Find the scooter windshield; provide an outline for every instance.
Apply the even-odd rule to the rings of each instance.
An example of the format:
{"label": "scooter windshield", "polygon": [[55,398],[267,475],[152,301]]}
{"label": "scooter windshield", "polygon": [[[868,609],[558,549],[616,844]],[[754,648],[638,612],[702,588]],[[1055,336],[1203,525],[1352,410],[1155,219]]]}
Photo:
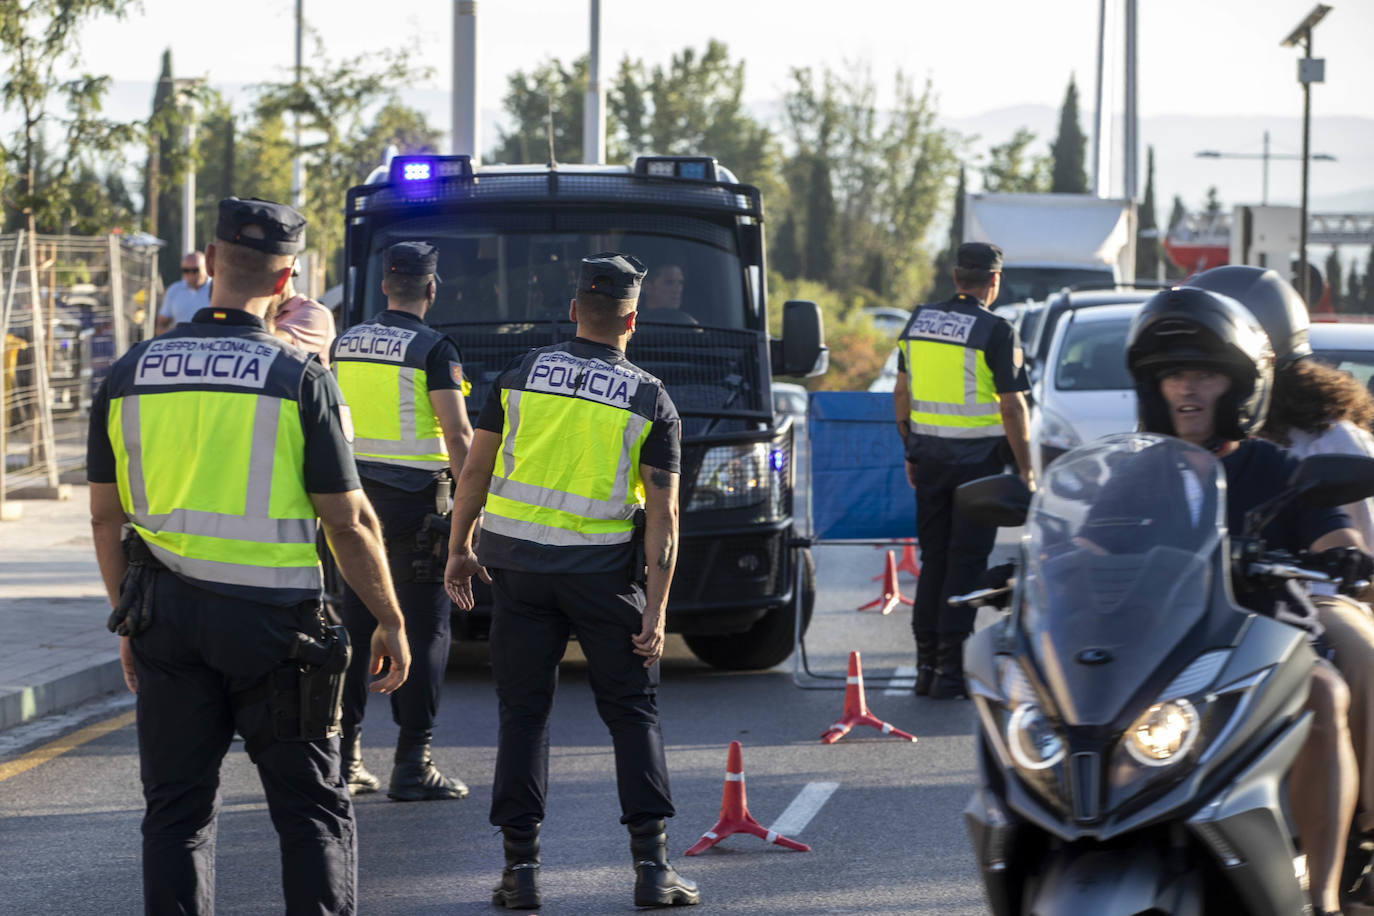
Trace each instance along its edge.
{"label": "scooter windshield", "polygon": [[1147,434],[1124,434],[1105,438],[1064,455],[1054,463],[1033,499],[1029,513],[1025,589],[1020,620],[1038,664],[1068,725],[1097,725],[1111,722],[1205,612],[1210,599],[1213,553],[1225,531],[1225,478],[1218,461],[1208,452],[1177,439]]}

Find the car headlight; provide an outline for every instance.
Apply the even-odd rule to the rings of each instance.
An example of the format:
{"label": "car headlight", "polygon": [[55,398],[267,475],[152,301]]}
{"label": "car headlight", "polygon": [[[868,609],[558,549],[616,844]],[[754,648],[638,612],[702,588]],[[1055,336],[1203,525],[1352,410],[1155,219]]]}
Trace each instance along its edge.
{"label": "car headlight", "polygon": [[1018,706],[1008,719],[1006,730],[1007,745],[1013,759],[1019,767],[1033,771],[1048,769],[1061,761],[1066,753],[1066,743],[1054,728],[1052,722],[1037,705],[1028,703]]}
{"label": "car headlight", "polygon": [[1050,447],[1067,451],[1082,445],[1082,439],[1071,424],[1064,418],[1050,409],[1041,407],[1040,438],[1041,444]]}
{"label": "car headlight", "polygon": [[1179,698],[1151,705],[1131,726],[1124,737],[1124,744],[1131,757],[1140,764],[1153,767],[1168,766],[1185,757],[1195,741],[1199,730],[1199,717],[1195,708],[1187,699]]}
{"label": "car headlight", "polygon": [[781,516],[791,453],[784,443],[759,442],[742,445],[716,446],[706,452],[698,470],[694,489],[686,512],[744,508],[767,502],[767,511],[771,518]]}

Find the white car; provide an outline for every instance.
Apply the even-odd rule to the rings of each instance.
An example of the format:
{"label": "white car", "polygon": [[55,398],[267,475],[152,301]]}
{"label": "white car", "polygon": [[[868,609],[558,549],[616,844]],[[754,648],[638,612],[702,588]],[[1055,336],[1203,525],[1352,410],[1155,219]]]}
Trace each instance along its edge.
{"label": "white car", "polygon": [[1309,340],[1317,358],[1334,367],[1350,373],[1362,382],[1374,393],[1374,323],[1316,320],[1309,327]]}
{"label": "white car", "polygon": [[1075,308],[1064,313],[1057,325],[1034,390],[1036,409],[1031,412],[1030,435],[1034,474],[1039,480],[1050,462],[1072,448],[1105,435],[1133,430],[1136,418],[1136,399],[1133,381],[1125,365],[1125,343],[1130,324],[1143,302]]}

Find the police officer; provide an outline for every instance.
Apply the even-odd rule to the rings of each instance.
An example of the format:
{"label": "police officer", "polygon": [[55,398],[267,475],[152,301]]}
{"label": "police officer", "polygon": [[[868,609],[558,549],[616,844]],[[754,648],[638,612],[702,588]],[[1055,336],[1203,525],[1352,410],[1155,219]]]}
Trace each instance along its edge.
{"label": "police officer", "polygon": [[[388,796],[399,801],[462,799],[469,793],[462,781],[441,775],[431,760],[431,737],[451,644],[450,605],[443,583],[447,531],[448,493],[464,462],[473,433],[464,403],[465,384],[457,344],[422,321],[437,294],[437,249],[428,243],[411,241],[394,244],[384,253],[382,289],[389,307],[341,336],[334,347],[335,372],[355,425],[354,451],[364,490],[381,519],[392,576],[405,617],[413,658],[410,679],[390,697],[392,716],[399,730]],[[362,764],[360,728],[367,698],[365,659],[351,665],[345,687],[342,750],[346,780],[353,794],[375,792],[381,783]],[[356,643],[365,639],[376,624],[357,592],[346,588],[340,614]]]}
{"label": "police officer", "polygon": [[974,242],[959,246],[954,273],[956,296],[944,303],[918,306],[900,338],[894,404],[897,426],[905,446],[907,479],[916,492],[918,537],[923,564],[912,614],[917,652],[916,695],[940,698],[965,696],[961,648],[974,623],[971,609],[949,607],[948,598],[974,589],[995,543],[996,529],[964,520],[953,511],[953,492],[962,483],[999,472],[1013,459],[1023,478],[1031,485],[1027,408],[1023,392],[1029,389],[1020,345],[1012,325],[987,309],[1000,290],[1002,252],[996,245]]}
{"label": "police officer", "polygon": [[[570,318],[578,327],[574,340],[532,351],[513,362],[496,381],[476,424],[473,447],[458,484],[446,581],[455,604],[471,608],[471,575],[492,582],[491,656],[499,703],[500,731],[490,821],[503,832],[506,866],[492,902],[512,908],[538,907],[539,828],[544,816],[548,761],[548,722],[557,680],[557,667],[573,630],[585,655],[599,714],[612,734],[623,824],[628,826],[636,875],[633,903],[638,906],[696,904],[700,893],[667,863],[664,819],[673,815],[656,698],[665,633],[665,605],[676,559],[680,422],[663,384],[625,359],[624,348],[633,333],[643,266],[633,257],[611,252],[584,258]],[[473,530],[485,501],[479,557],[473,551]],[[636,551],[636,519],[643,511],[642,552]]]}
{"label": "police officer", "polygon": [[322,578],[315,545],[317,514],[344,573],[377,617],[371,641],[371,671],[389,670],[371,688],[388,694],[404,683],[410,662],[404,624],[386,569],[379,525],[359,485],[349,445],[347,413],[333,378],[311,356],[272,337],[262,316],[289,276],[306,222],[294,209],[266,201],[228,198],[220,203],[215,242],[206,253],[214,281],[211,305],[157,339],[138,344],[114,364],[92,407],[88,452],[92,521],[97,558],[111,602],[126,684],[137,694],[137,727],[146,811],[142,826],[145,912],[207,914],[214,911],[214,857],[219,767],[236,728],[257,767],[280,842],[286,912],[352,914],[356,907],[356,849],[353,812],[339,773],[338,699],[349,646],[338,628],[326,629],[320,609]]}

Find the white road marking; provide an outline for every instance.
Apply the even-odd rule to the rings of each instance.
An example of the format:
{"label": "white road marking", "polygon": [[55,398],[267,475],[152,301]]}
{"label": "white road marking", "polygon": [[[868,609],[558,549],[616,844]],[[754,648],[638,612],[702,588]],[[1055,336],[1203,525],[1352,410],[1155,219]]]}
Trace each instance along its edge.
{"label": "white road marking", "polygon": [[834,782],[813,782],[807,784],[771,826],[767,829],[773,833],[793,838],[802,831],[841,784]]}
{"label": "white road marking", "polygon": [[886,696],[898,696],[908,694],[914,689],[917,670],[914,665],[903,665],[896,668],[891,679],[882,693]]}

